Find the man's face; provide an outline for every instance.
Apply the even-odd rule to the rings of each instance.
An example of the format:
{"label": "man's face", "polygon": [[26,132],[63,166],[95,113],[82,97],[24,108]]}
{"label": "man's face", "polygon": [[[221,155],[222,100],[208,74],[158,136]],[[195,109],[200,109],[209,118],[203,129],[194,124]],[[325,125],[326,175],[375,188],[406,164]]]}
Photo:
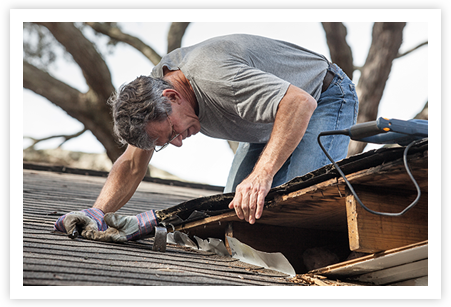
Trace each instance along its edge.
{"label": "man's face", "polygon": [[196,116],[194,112],[182,104],[178,104],[172,103],[172,112],[167,119],[160,122],[150,122],[147,126],[146,130],[149,136],[153,138],[157,138],[156,145],[158,146],[162,146],[168,142],[173,145],[179,147],[183,146],[183,140],[193,135],[197,134],[200,130],[200,125],[198,117]]}

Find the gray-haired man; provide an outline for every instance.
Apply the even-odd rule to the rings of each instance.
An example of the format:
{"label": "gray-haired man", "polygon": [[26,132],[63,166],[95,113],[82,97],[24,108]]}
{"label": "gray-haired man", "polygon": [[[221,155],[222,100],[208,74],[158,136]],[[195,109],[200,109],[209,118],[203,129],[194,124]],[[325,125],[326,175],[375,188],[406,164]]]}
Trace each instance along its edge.
{"label": "gray-haired man", "polygon": [[[153,70],[150,77],[142,76],[122,87],[110,100],[112,106],[116,133],[124,144],[128,144],[126,151],[115,163],[106,183],[93,208],[105,213],[118,211],[130,198],[145,174],[149,162],[154,152],[160,151],[169,144],[181,147],[184,139],[200,132],[208,136],[240,142],[228,179],[225,192],[236,192],[229,207],[234,208],[238,217],[252,224],[262,216],[265,197],[271,188],[327,164],[328,160],[316,143],[316,137],[320,131],[348,128],[356,122],[358,101],[354,85],[338,66],[332,64],[323,56],[293,44],[257,36],[238,34],[214,38],[190,47],[178,49],[165,56]],[[325,140],[325,146],[336,161],[346,157],[349,138],[345,136],[332,136]],[[126,217],[110,214],[104,219],[111,228],[121,228],[108,217],[115,216],[117,221]],[[139,218],[127,217],[128,224],[136,224]]]}

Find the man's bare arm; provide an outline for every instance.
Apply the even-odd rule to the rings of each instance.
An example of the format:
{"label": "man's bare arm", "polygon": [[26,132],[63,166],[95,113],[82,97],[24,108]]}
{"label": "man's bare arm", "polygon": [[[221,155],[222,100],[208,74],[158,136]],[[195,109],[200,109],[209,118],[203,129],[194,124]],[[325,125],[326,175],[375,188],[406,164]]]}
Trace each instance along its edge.
{"label": "man's bare arm", "polygon": [[269,141],[262,153],[251,174],[237,186],[235,197],[230,204],[228,208],[234,208],[238,217],[252,224],[261,217],[263,210],[264,200],[270,189],[273,178],[278,171],[292,153],[301,140],[304,135],[311,117],[317,105],[316,100],[306,92],[296,86],[290,85],[284,97],[279,104],[271,136]]}
{"label": "man's bare arm", "polygon": [[93,207],[101,210],[105,213],[111,212],[115,212],[125,205],[133,195],[146,173],[148,165],[153,154],[153,150],[148,151],[140,149],[129,144],[126,151],[117,159],[112,168],[106,182]]}

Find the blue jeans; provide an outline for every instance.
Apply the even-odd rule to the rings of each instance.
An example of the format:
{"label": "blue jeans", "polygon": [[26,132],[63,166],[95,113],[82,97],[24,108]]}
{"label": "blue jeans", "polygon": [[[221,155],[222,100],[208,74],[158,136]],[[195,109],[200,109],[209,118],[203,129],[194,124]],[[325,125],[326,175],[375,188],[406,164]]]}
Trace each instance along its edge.
{"label": "blue jeans", "polygon": [[[342,70],[335,64],[331,64],[329,70],[335,73],[333,80],[327,90],[322,93],[317,103],[317,107],[311,118],[305,134],[300,142],[291,155],[273,178],[272,187],[278,186],[287,182],[296,177],[301,176],[331,163],[330,162],[317,143],[317,137],[320,132],[332,130],[339,130],[348,128],[356,123],[358,111],[358,99],[355,90],[355,86]],[[232,163],[224,193],[234,192],[236,188],[251,172],[266,144],[246,143],[240,143]],[[350,137],[342,135],[323,136],[320,141],[333,159],[337,161],[345,158],[347,154]]]}

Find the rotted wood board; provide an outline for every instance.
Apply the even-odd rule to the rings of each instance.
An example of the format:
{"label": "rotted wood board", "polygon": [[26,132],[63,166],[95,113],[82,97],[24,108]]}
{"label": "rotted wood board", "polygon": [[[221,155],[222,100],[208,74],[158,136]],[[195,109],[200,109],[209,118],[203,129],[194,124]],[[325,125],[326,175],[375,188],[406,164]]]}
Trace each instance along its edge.
{"label": "rotted wood board", "polygon": [[[381,187],[381,188],[405,190],[412,191],[416,190],[414,185],[407,173],[402,159],[397,159],[399,160],[392,161],[373,167],[355,172],[347,175],[347,179],[353,184],[367,185],[373,188]],[[428,151],[411,156],[408,160],[408,165],[411,170],[412,174],[420,187],[421,191],[427,193],[428,187]]]}
{"label": "rotted wood board", "polygon": [[[358,252],[371,253],[391,249],[426,240],[428,239],[428,198],[427,193],[423,193],[417,204],[401,216],[386,216],[373,214],[365,210],[357,201],[355,195],[348,194],[347,201],[348,228],[350,249]],[[359,198],[366,207],[373,211],[385,213],[400,213],[414,200],[416,195],[412,195],[412,192],[404,190],[382,189],[369,189],[362,186],[356,186]]]}
{"label": "rotted wood board", "polygon": [[[298,227],[308,229],[333,230],[336,231],[347,231],[346,218],[346,192],[345,187],[342,183],[337,185],[337,179],[331,179],[318,185],[284,195],[278,196],[273,200],[265,203],[264,213],[260,219],[256,221],[256,225],[268,225],[286,227]],[[219,224],[221,222],[223,229],[227,222],[240,221],[236,216],[234,211],[231,211],[215,216],[187,223],[182,223],[176,226],[176,230],[186,230],[200,227],[205,229],[208,224]]]}
{"label": "rotted wood board", "polygon": [[[206,212],[206,216],[214,216],[229,212],[228,205],[233,198],[234,193],[227,193],[206,197],[193,199],[172,207],[157,212],[160,221],[174,225],[185,224],[193,220],[199,219],[202,217],[190,218],[192,213],[196,211]],[[402,155],[405,148],[381,148],[352,156],[337,162],[343,171],[348,176],[355,174],[362,180],[368,171],[374,176],[377,172],[371,171],[374,167],[379,167],[379,171],[384,171],[387,165],[388,171],[392,171],[390,162],[402,160]],[[339,184],[343,183],[340,176],[331,163],[321,168],[299,177],[297,177],[286,183],[270,190],[266,198],[266,206],[269,206],[282,196],[312,187],[329,184],[328,180],[333,179]],[[409,161],[416,160],[420,157],[427,158],[428,143],[426,139],[411,147],[409,151]],[[368,185],[377,184],[382,181],[373,179],[376,177],[365,177]],[[406,189],[412,188],[410,182],[404,183]],[[398,170],[403,170],[402,163],[397,163]],[[391,185],[399,186],[400,182],[390,182]],[[427,172],[425,175],[427,180]],[[337,187],[342,190],[340,186]]]}
{"label": "rotted wood board", "polygon": [[[421,196],[417,204],[404,214],[400,216],[389,216],[377,215],[367,211],[359,204],[355,196],[347,191],[347,219],[350,247],[352,251],[371,253],[391,249],[426,240],[428,239],[428,157],[427,151],[420,155],[409,158],[409,167],[420,188]],[[347,176],[362,203],[371,210],[384,213],[400,213],[415,200],[418,195],[415,186],[407,174],[402,160],[397,160],[372,168],[354,173]]]}
{"label": "rotted wood board", "polygon": [[[265,202],[264,214],[255,224],[260,224],[287,227],[297,227],[307,229],[342,231],[348,231],[348,221],[346,205],[346,201],[349,193],[342,177],[327,180],[305,188],[284,194],[275,195],[271,200]],[[416,195],[413,184],[404,169],[402,158],[384,164],[347,175],[348,179],[354,187],[358,195],[365,193],[370,190],[376,190],[373,201],[386,207],[395,206],[386,210],[396,210],[410,202]],[[409,162],[413,175],[417,180],[423,193],[422,202],[427,202],[427,168],[428,162],[426,157],[421,155],[410,158]],[[221,214],[192,222],[178,224],[176,227],[179,231],[200,227],[213,223],[236,221],[240,221],[235,215],[233,210]],[[397,200],[389,199],[386,195],[399,196]],[[421,218],[427,220],[427,215]]]}

